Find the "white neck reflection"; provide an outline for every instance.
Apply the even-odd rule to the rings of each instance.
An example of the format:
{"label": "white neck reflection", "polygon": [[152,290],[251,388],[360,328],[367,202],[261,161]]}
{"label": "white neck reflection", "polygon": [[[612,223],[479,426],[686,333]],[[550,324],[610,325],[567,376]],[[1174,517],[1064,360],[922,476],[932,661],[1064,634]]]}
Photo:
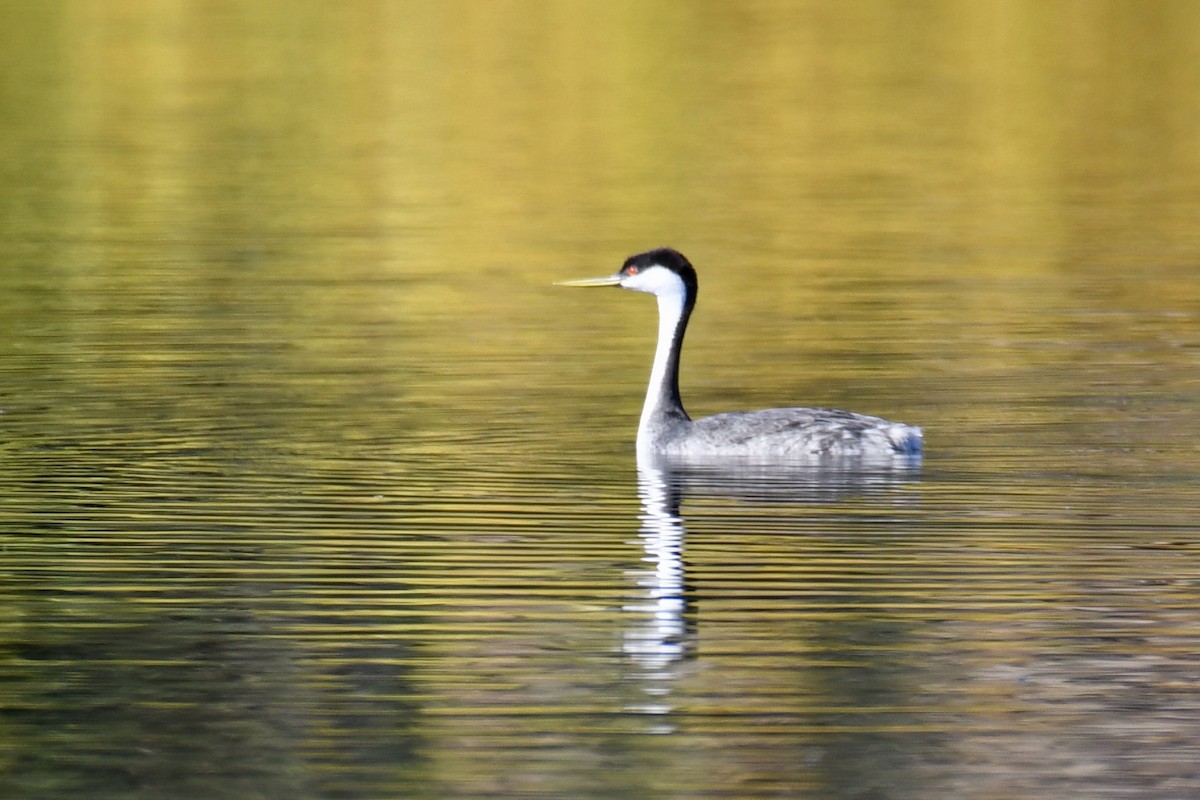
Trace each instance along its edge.
{"label": "white neck reflection", "polygon": [[[683,555],[685,531],[679,512],[678,490],[671,485],[669,473],[639,464],[639,493],[642,503],[639,540],[644,552],[642,560],[646,567],[632,572],[637,588],[636,596],[622,608],[630,617],[625,627],[623,650],[638,669],[638,683],[645,697],[627,709],[648,714],[667,714],[670,710],[668,698],[675,677],[674,666],[688,655],[694,644],[694,632],[690,630]],[[659,732],[670,732],[665,726]]]}

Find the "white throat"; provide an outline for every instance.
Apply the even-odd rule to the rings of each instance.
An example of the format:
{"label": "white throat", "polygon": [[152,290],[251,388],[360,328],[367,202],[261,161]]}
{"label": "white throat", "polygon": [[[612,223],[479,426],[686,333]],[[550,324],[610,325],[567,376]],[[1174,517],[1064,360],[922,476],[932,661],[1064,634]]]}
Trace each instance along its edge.
{"label": "white throat", "polygon": [[685,310],[687,290],[681,278],[666,268],[652,267],[636,275],[625,278],[621,283],[621,287],[654,294],[657,300],[659,315],[658,339],[646,396],[638,429],[637,446],[639,453],[652,451],[654,436],[661,424],[664,415],[674,412],[682,414],[684,409],[679,405],[677,387],[672,384],[676,377],[675,363],[681,342],[677,337],[679,326]]}
{"label": "white throat", "polygon": [[664,384],[671,378],[669,370],[671,358],[675,347],[675,334],[683,312],[684,302],[683,291],[658,295],[659,322],[658,339],[647,393],[641,419],[641,427],[645,427],[648,420],[657,412],[663,410],[660,405],[666,396]]}

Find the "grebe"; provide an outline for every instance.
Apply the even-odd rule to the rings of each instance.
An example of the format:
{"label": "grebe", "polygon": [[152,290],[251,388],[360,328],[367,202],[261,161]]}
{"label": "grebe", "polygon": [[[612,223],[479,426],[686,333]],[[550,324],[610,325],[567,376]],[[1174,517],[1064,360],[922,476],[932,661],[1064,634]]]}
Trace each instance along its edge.
{"label": "grebe", "polygon": [[628,257],[620,271],[610,276],[559,282],[567,286],[615,286],[656,295],[659,312],[659,334],[649,385],[639,424],[636,443],[639,457],[713,458],[730,456],[764,459],[814,460],[823,458],[877,460],[883,458],[919,456],[923,448],[921,428],[837,409],[790,407],[748,412],[729,412],[692,420],[683,409],[678,384],[680,354],[687,323],[697,298],[698,284],[695,269],[681,253],[667,247]]}

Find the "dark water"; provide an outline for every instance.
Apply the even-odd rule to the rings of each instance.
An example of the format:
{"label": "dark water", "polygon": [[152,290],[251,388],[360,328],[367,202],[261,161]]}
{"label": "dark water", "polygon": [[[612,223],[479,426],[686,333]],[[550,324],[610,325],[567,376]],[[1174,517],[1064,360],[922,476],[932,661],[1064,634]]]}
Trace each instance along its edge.
{"label": "dark water", "polygon": [[[1200,795],[1200,380],[1200,58],[1200,13],[1192,3],[944,4],[177,3],[13,3],[0,36],[0,791],[4,797],[463,797],[1180,798]],[[629,253],[663,244],[678,246],[698,265],[703,289],[684,360],[684,398],[693,413],[804,403],[847,407],[925,426],[928,454],[922,466],[883,471],[733,469],[667,473],[635,464],[632,443],[653,341],[653,303],[629,292],[556,290],[553,280],[612,272]]]}

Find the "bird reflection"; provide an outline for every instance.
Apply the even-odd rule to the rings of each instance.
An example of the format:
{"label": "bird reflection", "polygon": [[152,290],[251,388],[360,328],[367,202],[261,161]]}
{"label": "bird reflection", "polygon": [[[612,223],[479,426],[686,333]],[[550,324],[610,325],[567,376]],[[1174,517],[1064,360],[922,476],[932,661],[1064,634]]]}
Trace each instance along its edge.
{"label": "bird reflection", "polygon": [[923,466],[920,454],[906,454],[886,459],[837,459],[813,463],[787,463],[750,457],[709,459],[693,458],[682,460],[657,457],[638,459],[639,475],[651,474],[675,488],[675,514],[685,497],[723,497],[743,502],[797,505],[831,502],[853,497],[870,497],[874,495],[890,495],[897,484],[917,479]]}
{"label": "bird reflection", "polygon": [[646,668],[659,669],[686,656],[691,647],[691,633],[685,620],[688,604],[683,556],[685,530],[679,512],[679,493],[669,482],[668,473],[652,468],[639,468],[639,493],[643,508],[640,520],[639,540],[644,549],[643,562],[650,567],[636,572],[637,585],[642,595],[636,601],[626,605],[625,610],[643,617],[642,625],[627,628],[625,638],[625,652]]}
{"label": "bird reflection", "polygon": [[628,704],[625,710],[657,717],[651,732],[670,733],[674,729],[668,719],[671,710],[670,695],[682,663],[697,653],[696,598],[694,588],[688,582],[684,556],[686,529],[680,508],[683,497],[727,497],[754,503],[810,504],[889,491],[901,482],[914,480],[922,465],[919,458],[898,459],[888,465],[825,464],[818,467],[722,461],[683,463],[644,457],[638,460],[638,493],[642,504],[638,541],[643,549],[643,567],[631,572],[637,589],[622,610],[627,615],[622,648],[632,668],[639,696]]}
{"label": "bird reflection", "polygon": [[[640,520],[639,541],[645,552],[642,560],[646,567],[633,571],[638,593],[622,610],[630,615],[624,633],[623,650],[637,670],[636,677],[642,696],[626,710],[655,715],[664,715],[670,712],[668,697],[675,678],[676,666],[693,652],[696,634],[683,558],[685,529],[679,513],[680,494],[669,472],[650,465],[638,464],[638,490],[642,505]],[[671,727],[665,723],[654,732],[670,732]]]}

